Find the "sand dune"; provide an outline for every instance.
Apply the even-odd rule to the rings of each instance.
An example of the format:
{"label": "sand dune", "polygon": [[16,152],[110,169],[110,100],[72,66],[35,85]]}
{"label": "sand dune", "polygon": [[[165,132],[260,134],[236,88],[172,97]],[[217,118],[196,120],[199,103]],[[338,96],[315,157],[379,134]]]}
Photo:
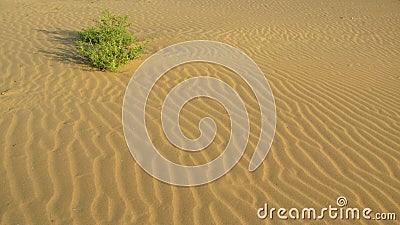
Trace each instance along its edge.
{"label": "sand dune", "polygon": [[[234,0],[212,1],[159,1],[151,0],[129,1],[5,1],[0,2],[1,25],[0,91],[0,224],[286,224],[287,221],[257,219],[257,210],[265,203],[275,207],[310,207],[321,208],[334,203],[339,196],[346,196],[350,207],[369,208],[382,212],[396,212],[400,218],[400,64],[398,58],[400,54],[400,2],[387,0],[367,1],[240,1]],[[147,57],[170,44],[197,39],[220,41],[241,49],[255,61],[268,79],[275,97],[277,112],[277,125],[275,138],[269,153],[263,164],[253,173],[248,172],[248,166],[260,133],[260,114],[256,100],[246,83],[233,72],[220,66],[204,63],[191,63],[176,67],[160,79],[151,93],[147,107],[148,131],[154,143],[165,157],[178,164],[197,165],[208,162],[216,157],[224,150],[230,133],[229,116],[219,103],[202,98],[189,102],[180,115],[183,133],[192,138],[199,136],[198,121],[206,115],[214,118],[219,129],[214,142],[207,148],[194,154],[182,151],[169,144],[161,128],[160,115],[161,105],[169,90],[180,82],[194,76],[212,76],[223,80],[235,89],[245,101],[251,124],[250,138],[243,158],[229,173],[214,182],[196,187],[179,187],[160,182],[143,171],[131,156],[123,135],[121,114],[124,92],[132,74]],[[99,16],[105,7],[118,14],[128,14],[134,23],[132,30],[140,39],[151,39],[144,56],[123,67],[118,73],[96,71],[82,63],[75,50],[76,32],[91,24],[91,18]],[[291,221],[298,224],[368,224],[367,220],[353,221],[327,219],[323,221]],[[394,224],[394,221],[373,221],[379,224]]]}

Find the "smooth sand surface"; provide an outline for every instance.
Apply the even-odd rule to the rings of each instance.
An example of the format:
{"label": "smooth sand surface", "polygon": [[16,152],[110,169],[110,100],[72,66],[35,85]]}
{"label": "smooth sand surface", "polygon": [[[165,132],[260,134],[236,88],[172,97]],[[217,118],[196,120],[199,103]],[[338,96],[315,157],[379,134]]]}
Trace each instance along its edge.
{"label": "smooth sand surface", "polygon": [[[0,26],[0,138],[0,224],[284,224],[288,221],[258,219],[256,211],[266,203],[273,207],[326,207],[330,204],[336,207],[336,200],[340,195],[347,198],[349,207],[370,208],[376,211],[397,213],[397,223],[400,217],[400,0],[275,1],[247,0],[166,1],[148,0],[94,1],[52,1],[2,0],[0,4],[1,21]],[[175,162],[190,165],[206,163],[222,152],[229,136],[229,117],[219,103],[202,98],[190,102],[181,113],[182,129],[187,136],[194,138],[200,134],[197,125],[200,118],[209,116],[215,119],[219,129],[215,141],[209,148],[195,154],[179,151],[169,144],[161,129],[160,120],[161,103],[170,89],[181,81],[193,76],[213,76],[222,79],[235,88],[245,101],[251,119],[251,136],[244,156],[230,172],[217,181],[197,187],[178,187],[160,182],[143,171],[132,157],[124,139],[121,114],[124,91],[134,71],[145,59],[158,50],[175,43],[199,39],[220,41],[236,47],[248,54],[260,67],[269,81],[275,97],[277,112],[277,124],[276,135],[268,156],[260,167],[250,174],[248,165],[258,139],[260,117],[256,101],[249,88],[232,72],[222,67],[204,63],[185,64],[170,71],[158,82],[149,99],[147,119],[149,118],[148,130],[156,146],[160,147],[163,155]],[[134,25],[132,30],[138,38],[152,40],[141,58],[125,66],[117,73],[95,71],[84,64],[75,51],[76,32],[92,24],[91,18],[98,17],[106,7],[114,13],[128,14]],[[298,224],[367,224],[367,220],[353,221],[328,219],[321,221],[292,221]],[[386,221],[371,221],[382,224]]]}

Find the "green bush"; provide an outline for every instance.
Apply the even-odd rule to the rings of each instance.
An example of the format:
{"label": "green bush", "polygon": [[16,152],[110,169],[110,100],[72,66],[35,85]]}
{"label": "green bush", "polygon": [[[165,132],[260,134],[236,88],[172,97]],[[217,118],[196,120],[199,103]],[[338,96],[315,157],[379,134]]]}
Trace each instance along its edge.
{"label": "green bush", "polygon": [[115,71],[122,65],[133,59],[138,58],[144,49],[145,45],[132,36],[128,29],[131,25],[128,16],[121,17],[121,16],[111,14],[108,10],[104,10],[102,18],[98,21],[96,21],[96,26],[85,29],[81,32],[79,32],[79,39],[76,43],[78,51],[91,65],[103,71],[106,70]]}

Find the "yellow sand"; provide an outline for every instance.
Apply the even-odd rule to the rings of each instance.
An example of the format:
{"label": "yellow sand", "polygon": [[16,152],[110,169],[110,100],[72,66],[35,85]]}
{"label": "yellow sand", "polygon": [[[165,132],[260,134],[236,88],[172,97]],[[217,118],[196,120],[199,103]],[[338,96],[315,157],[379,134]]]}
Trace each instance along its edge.
{"label": "yellow sand", "polygon": [[[376,211],[400,213],[400,2],[392,0],[283,1],[195,0],[158,1],[154,0],[88,1],[54,1],[2,0],[0,4],[1,21],[0,26],[0,147],[0,224],[270,224],[284,224],[285,220],[258,220],[256,212],[265,202],[274,207],[325,207],[330,204],[336,206],[336,198],[346,196],[350,207],[371,208]],[[197,121],[208,114],[215,119],[220,128],[214,143],[208,149],[192,155],[170,146],[163,135],[160,123],[160,105],[167,92],[181,80],[200,75],[218,77],[230,84],[245,98],[250,116],[252,132],[248,147],[243,157],[233,170],[215,182],[197,187],[186,188],[173,186],[158,181],[143,171],[133,159],[125,142],[122,129],[121,114],[124,91],[133,72],[145,59],[158,50],[178,42],[198,39],[221,41],[236,47],[248,54],[260,67],[269,81],[276,100],[277,114],[277,131],[272,147],[262,166],[252,173],[247,170],[260,130],[257,103],[249,90],[232,72],[214,65],[195,63],[176,68],[160,81],[152,93],[148,104],[149,133],[163,154],[174,162],[190,165],[202,164],[216,157],[223,149],[229,136],[229,117],[218,103],[203,99],[198,99],[188,104],[181,114],[182,128],[186,135],[194,138],[198,135]],[[141,58],[125,66],[117,73],[95,71],[83,64],[74,48],[75,32],[92,24],[91,18],[98,17],[106,7],[114,13],[128,14],[134,24],[132,30],[139,39],[152,39]],[[354,221],[327,220],[323,221],[297,221],[297,224],[337,224]]]}

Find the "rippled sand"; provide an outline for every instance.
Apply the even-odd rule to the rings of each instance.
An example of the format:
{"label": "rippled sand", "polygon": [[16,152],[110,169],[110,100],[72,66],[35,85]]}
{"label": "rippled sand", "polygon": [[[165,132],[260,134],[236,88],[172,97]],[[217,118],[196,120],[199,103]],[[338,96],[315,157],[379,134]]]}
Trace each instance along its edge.
{"label": "rippled sand", "polygon": [[[335,204],[339,195],[347,198],[349,207],[368,208],[383,212],[396,212],[400,218],[400,84],[400,2],[387,0],[365,1],[260,1],[210,1],[158,1],[154,0],[122,1],[17,1],[3,0],[0,4],[0,53],[0,217],[0,224],[273,224],[284,224],[288,221],[257,219],[257,209],[267,203],[274,207],[311,207],[320,208]],[[145,59],[158,50],[175,43],[198,39],[215,40],[235,46],[249,55],[259,66],[269,81],[275,97],[277,112],[277,125],[275,138],[269,153],[263,164],[253,173],[248,172],[248,166],[260,132],[260,116],[255,98],[243,81],[232,72],[222,67],[204,63],[185,64],[170,71],[158,82],[150,96],[147,109],[148,129],[150,136],[163,155],[176,163],[196,165],[208,162],[222,152],[229,136],[229,117],[218,102],[200,98],[189,103],[181,113],[182,131],[193,139],[199,135],[197,124],[200,118],[209,116],[215,119],[219,129],[213,144],[197,154],[180,151],[168,143],[160,124],[161,103],[170,89],[187,78],[200,75],[220,78],[235,88],[245,101],[251,123],[250,139],[244,156],[230,172],[217,181],[197,187],[177,187],[160,182],[143,171],[133,159],[125,142],[122,129],[121,114],[124,91],[133,72]],[[98,17],[105,7],[118,14],[128,14],[134,24],[132,30],[140,40],[152,40],[142,57],[125,66],[117,73],[95,71],[81,62],[75,50],[76,31],[91,25],[91,18]],[[327,220],[323,221],[297,221],[298,224],[352,224],[356,221]],[[367,223],[366,219],[355,222]]]}

